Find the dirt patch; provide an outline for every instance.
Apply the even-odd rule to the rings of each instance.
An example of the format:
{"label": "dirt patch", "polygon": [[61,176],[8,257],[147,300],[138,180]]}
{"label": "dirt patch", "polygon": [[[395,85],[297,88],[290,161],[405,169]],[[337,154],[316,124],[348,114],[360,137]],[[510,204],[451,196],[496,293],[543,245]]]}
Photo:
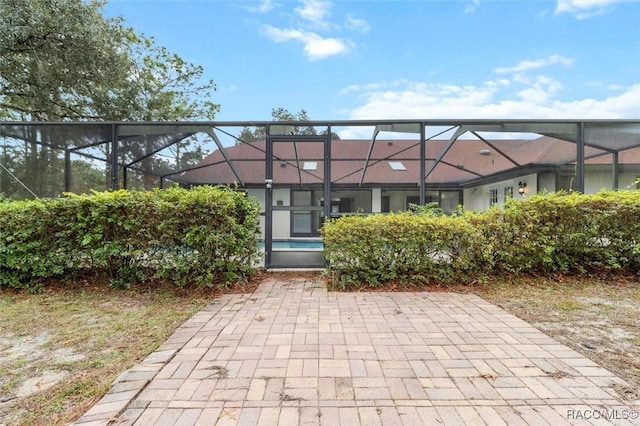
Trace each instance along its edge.
{"label": "dirt patch", "polygon": [[22,398],[27,397],[33,394],[47,389],[53,386],[68,376],[69,372],[65,371],[44,371],[44,372],[21,383],[15,394],[17,398]]}
{"label": "dirt patch", "polygon": [[66,363],[79,361],[84,359],[85,355],[77,353],[71,348],[63,348],[52,350],[46,346],[52,338],[48,332],[41,332],[34,335],[16,336],[11,333],[0,335],[0,372],[5,373],[0,375],[0,408],[7,405],[20,398],[25,398],[55,386],[69,375],[69,371],[63,369]]}
{"label": "dirt patch", "polygon": [[618,391],[623,399],[638,400],[636,389],[640,389],[640,280],[636,277],[613,277],[605,278],[561,277],[554,279],[532,277],[508,282],[495,282],[470,290],[476,293],[533,325],[560,342],[570,347],[622,378],[630,384],[630,390],[622,387]]}

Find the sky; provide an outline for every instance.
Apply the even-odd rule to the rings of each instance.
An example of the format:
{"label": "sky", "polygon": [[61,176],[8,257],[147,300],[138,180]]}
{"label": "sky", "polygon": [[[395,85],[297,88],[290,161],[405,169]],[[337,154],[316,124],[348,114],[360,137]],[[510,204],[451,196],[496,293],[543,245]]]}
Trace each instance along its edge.
{"label": "sky", "polygon": [[109,0],[104,12],[109,16],[122,16],[127,24],[186,60],[204,67],[206,79],[214,79],[217,89],[212,100],[221,106],[215,120],[228,121],[271,120],[271,109],[282,107],[294,113],[304,109],[312,120],[388,119],[525,118],[627,118],[640,119],[640,1],[626,0],[447,0],[255,0]]}

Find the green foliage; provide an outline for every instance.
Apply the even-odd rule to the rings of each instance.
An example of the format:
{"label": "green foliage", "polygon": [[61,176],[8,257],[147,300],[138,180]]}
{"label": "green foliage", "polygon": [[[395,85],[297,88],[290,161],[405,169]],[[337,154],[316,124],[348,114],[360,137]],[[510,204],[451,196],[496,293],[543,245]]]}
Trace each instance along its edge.
{"label": "green foliage", "polygon": [[409,206],[409,210],[416,213],[425,215],[430,216],[441,216],[445,214],[440,207],[438,202],[432,202],[422,205],[410,203]]}
{"label": "green foliage", "polygon": [[185,61],[179,56],[156,44],[153,38],[146,37],[125,26],[121,17],[111,18],[104,16],[104,0],[0,0],[0,119],[39,121],[74,120],[181,120],[212,119],[220,107],[210,101],[215,85],[211,80],[203,81],[204,68]]}
{"label": "green foliage", "polygon": [[440,282],[450,282],[456,279],[470,279],[477,271],[477,267],[471,258],[476,231],[471,224],[456,217],[444,216],[417,215],[412,213],[403,212],[384,215],[350,216],[327,222],[322,230],[324,238],[326,260],[330,270],[338,275],[340,286],[358,285],[362,281],[372,286],[378,286],[387,281],[394,280],[417,283]]}
{"label": "green foliage", "polygon": [[1,0],[0,5],[0,53],[0,116],[13,119],[54,120],[69,118],[91,118],[90,99],[99,93],[106,93],[105,87],[122,79],[122,71],[127,67],[127,57],[116,48],[122,43],[124,34],[119,19],[105,19],[101,14],[102,5],[99,1],[65,0],[61,1],[45,0]]}
{"label": "green foliage", "polygon": [[440,283],[467,282],[505,273],[586,273],[592,271],[615,271],[633,273],[640,271],[640,191],[608,191],[593,195],[558,193],[539,195],[508,203],[504,210],[494,209],[481,213],[465,212],[456,217],[441,216],[426,207],[426,214],[403,213],[386,215],[354,216],[328,221],[323,228],[325,243],[325,255],[334,286],[343,287],[365,284],[375,287],[392,280],[416,283],[435,282]]}
{"label": "green foliage", "polygon": [[[302,108],[296,115],[284,108],[280,107],[278,108],[273,108],[271,114],[273,121],[294,122],[299,122],[303,123],[311,121],[306,111]],[[249,127],[244,127],[238,136],[238,143],[251,143],[262,140],[263,142],[266,138],[266,130],[264,126],[254,128],[253,132]],[[316,129],[312,126],[308,125],[302,125],[298,126],[294,126],[290,129],[293,134],[298,135],[313,136],[318,134]],[[331,137],[334,141],[340,139],[340,136],[336,132],[331,132]],[[319,134],[324,136],[328,134],[326,130]]]}
{"label": "green foliage", "polygon": [[256,201],[232,189],[200,187],[190,190],[176,188],[143,192],[130,191],[96,192],[90,195],[69,195],[58,199],[40,199],[32,201],[3,202],[0,206],[0,285],[37,291],[46,279],[83,273],[101,274],[112,286],[123,287],[154,279],[167,279],[181,287],[193,283],[199,286],[212,286],[217,283],[228,284],[247,276],[250,272],[258,254],[256,239],[258,228],[259,207]]}

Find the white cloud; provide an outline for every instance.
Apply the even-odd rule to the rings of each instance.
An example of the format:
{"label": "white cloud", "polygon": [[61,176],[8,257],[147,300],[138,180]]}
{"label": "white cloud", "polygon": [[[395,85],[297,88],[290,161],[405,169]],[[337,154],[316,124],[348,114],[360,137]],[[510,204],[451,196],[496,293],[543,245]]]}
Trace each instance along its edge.
{"label": "white cloud", "polygon": [[[333,23],[328,20],[333,3],[327,0],[299,0],[300,6],[294,8],[293,22],[289,28],[281,28],[271,25],[263,25],[263,32],[268,38],[277,43],[296,41],[302,43],[304,55],[310,60],[319,60],[353,51],[355,44],[349,39],[326,35],[341,29],[339,25]],[[345,27],[350,30],[357,30],[366,33],[370,28],[366,21],[347,15]],[[275,0],[263,0],[269,2]]]}
{"label": "white cloud", "polygon": [[350,15],[347,15],[346,18],[345,26],[347,29],[360,31],[366,33],[370,31],[370,27],[369,23],[365,20],[356,18]]}
{"label": "white cloud", "polygon": [[573,15],[580,19],[585,19],[604,13],[613,5],[617,3],[621,3],[630,0],[558,0],[554,14],[568,13]]}
{"label": "white cloud", "polygon": [[527,71],[552,65],[559,64],[565,66],[570,66],[575,60],[556,54],[545,58],[534,60],[524,60],[512,67],[503,67],[495,69],[495,72],[499,74],[516,73],[521,73]]}
{"label": "white cloud", "polygon": [[409,82],[406,80],[398,80],[391,82],[378,82],[370,83],[362,85],[354,84],[348,86],[340,90],[339,93],[341,95],[352,93],[365,92],[370,92],[387,88],[396,87],[400,87],[405,85]]}
{"label": "white cloud", "polygon": [[236,91],[237,90],[237,86],[234,84],[232,84],[228,86],[222,86],[218,87],[217,92],[221,94],[226,93],[232,93]]}
{"label": "white cloud", "polygon": [[[375,87],[373,83],[370,90],[364,89],[360,92],[361,104],[349,111],[349,119],[391,119],[395,118],[444,119],[457,118],[466,119],[485,118],[489,119],[526,118],[530,119],[581,118],[637,118],[637,113],[640,109],[640,82],[603,99],[588,98],[573,100],[561,100],[555,96],[562,86],[558,81],[540,75],[527,86],[513,81],[505,82],[488,81],[481,84],[464,86],[439,84],[415,83],[406,83],[404,87],[396,88]],[[354,86],[350,90],[353,94]]]}
{"label": "white cloud", "polygon": [[469,4],[464,8],[464,12],[468,14],[471,13],[472,13],[478,8],[480,4],[480,0],[471,0]]}
{"label": "white cloud", "polygon": [[303,19],[317,26],[324,27],[329,26],[325,19],[329,16],[332,4],[330,2],[321,0],[301,0],[302,6],[295,8],[296,14]]}
{"label": "white cloud", "polygon": [[574,119],[585,118],[636,118],[640,107],[640,82],[630,86],[610,85],[605,98],[561,99],[563,84],[556,79],[540,74],[534,75],[527,73],[552,64],[571,65],[574,60],[558,55],[553,55],[543,59],[523,61],[512,67],[498,68],[494,70],[498,77],[473,85],[440,84],[399,80],[388,82],[375,82],[362,85],[352,84],[341,90],[340,94],[354,97],[361,103],[346,114],[351,119],[387,119],[391,118],[448,119],[456,118],[467,119],[496,119],[519,118],[539,119],[568,118]]}
{"label": "white cloud", "polygon": [[250,12],[257,13],[266,13],[270,11],[279,5],[272,0],[261,0],[257,6],[250,6],[247,8]]}
{"label": "white cloud", "polygon": [[550,78],[543,76],[538,76],[535,81],[531,86],[522,89],[516,93],[521,100],[523,102],[534,105],[540,105],[546,103],[552,96],[554,94],[562,88],[562,85],[558,82]]}
{"label": "white cloud", "polygon": [[579,100],[563,102],[557,101],[553,103],[552,108],[565,117],[571,116],[581,118],[604,118],[617,119],[630,118],[637,119],[637,113],[640,109],[640,84],[635,84],[617,95],[611,96],[601,100],[590,98]]}
{"label": "white cloud", "polygon": [[304,46],[304,54],[311,60],[321,60],[333,56],[346,53],[350,51],[352,46],[349,41],[333,38],[324,38],[317,34],[312,32],[307,32],[294,29],[281,29],[271,26],[265,26],[265,32],[268,37],[275,42],[300,41]]}

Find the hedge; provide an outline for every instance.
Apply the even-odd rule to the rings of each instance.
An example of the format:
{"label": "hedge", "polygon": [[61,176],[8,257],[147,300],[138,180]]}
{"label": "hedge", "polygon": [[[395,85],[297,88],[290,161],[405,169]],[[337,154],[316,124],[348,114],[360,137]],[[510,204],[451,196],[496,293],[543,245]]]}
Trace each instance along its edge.
{"label": "hedge", "polygon": [[257,201],[229,188],[203,187],[187,190],[176,187],[164,190],[96,192],[89,195],[66,194],[59,199],[41,199],[29,201],[0,202],[0,285],[34,290],[39,289],[47,279],[83,273],[91,273],[103,276],[114,286],[124,286],[154,279],[167,279],[180,286],[193,283],[199,286],[225,285],[247,276],[251,271],[258,252],[256,237],[259,223],[259,205]]}
{"label": "hedge", "polygon": [[606,191],[593,195],[558,193],[536,195],[523,200],[512,200],[502,209],[494,208],[482,213],[464,212],[455,216],[438,216],[416,213],[394,213],[386,215],[349,216],[327,222],[322,231],[325,244],[325,257],[334,287],[361,285],[378,286],[391,280],[415,283],[462,283],[507,273],[585,273],[593,271],[636,273],[640,270],[640,191]]}

